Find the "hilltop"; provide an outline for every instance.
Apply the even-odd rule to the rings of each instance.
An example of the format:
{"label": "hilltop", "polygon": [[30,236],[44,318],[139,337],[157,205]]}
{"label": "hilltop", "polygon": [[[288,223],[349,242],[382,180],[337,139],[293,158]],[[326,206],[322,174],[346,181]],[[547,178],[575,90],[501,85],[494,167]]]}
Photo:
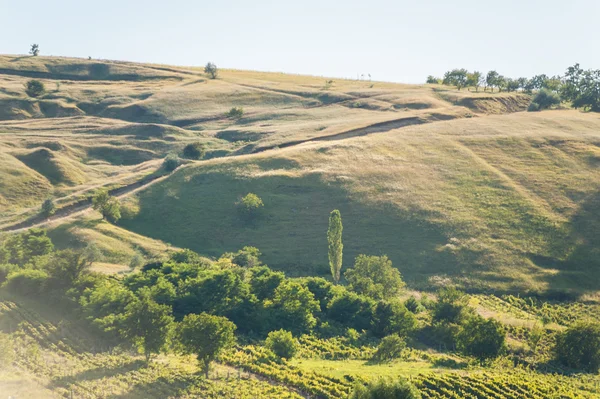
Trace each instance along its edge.
{"label": "hilltop", "polygon": [[[523,113],[530,101],[528,94],[461,91],[442,85],[410,85],[222,69],[214,81],[197,68],[50,57],[0,56],[0,157],[2,177],[0,185],[0,224],[9,225],[35,214],[44,198],[54,196],[61,207],[81,200],[98,187],[119,188],[156,174],[165,155],[180,152],[186,144],[200,141],[207,147],[206,160],[189,162],[173,174],[131,194],[127,200],[135,210],[114,227],[84,215],[53,222],[50,233],[63,246],[77,245],[84,238],[95,237],[112,262],[123,263],[137,249],[153,257],[170,246],[191,248],[203,255],[216,256],[249,244],[260,248],[268,265],[295,275],[327,275],[326,234],[327,215],[334,208],[340,209],[344,223],[345,265],[349,267],[358,253],[387,254],[413,287],[431,289],[451,281],[473,291],[548,293],[553,291],[588,292],[597,289],[597,212],[600,156],[598,115],[569,110]],[[266,203],[263,217],[251,224],[241,222],[235,213],[235,202],[249,191],[258,194]],[[27,97],[22,86],[33,77],[45,83],[47,94],[38,98]],[[240,119],[225,116],[232,107],[243,107]]]}

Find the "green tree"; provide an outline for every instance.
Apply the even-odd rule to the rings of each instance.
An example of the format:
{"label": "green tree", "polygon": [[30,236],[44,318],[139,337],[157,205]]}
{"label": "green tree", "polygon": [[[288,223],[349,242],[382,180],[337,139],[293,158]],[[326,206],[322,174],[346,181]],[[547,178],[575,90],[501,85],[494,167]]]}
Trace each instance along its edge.
{"label": "green tree", "polygon": [[498,85],[498,79],[500,75],[499,75],[497,71],[493,70],[487,73],[486,78],[486,88],[489,87],[491,88],[492,92],[494,91],[494,87]]}
{"label": "green tree", "polygon": [[354,268],[347,270],[345,276],[349,284],[350,289],[358,293],[366,295],[376,299],[392,298],[398,295],[401,291],[405,284],[402,280],[400,272],[392,266],[392,263],[387,256],[375,256],[359,255],[355,261]]}
{"label": "green tree", "polygon": [[47,267],[50,277],[48,285],[55,289],[65,291],[71,288],[78,279],[89,271],[97,256],[85,250],[81,250],[65,249],[67,250],[58,251],[53,254],[52,258]]}
{"label": "green tree", "polygon": [[564,78],[564,84],[561,89],[561,97],[568,101],[571,101],[574,108],[581,108],[595,112],[600,112],[600,70],[591,70],[583,71],[578,63],[573,66],[568,68]]}
{"label": "green tree", "polygon": [[473,71],[475,72],[469,73],[467,74],[467,78],[466,85],[471,87],[475,87],[477,92],[478,90],[482,80],[482,73],[478,71]]}
{"label": "green tree", "polygon": [[373,300],[365,296],[344,290],[339,294],[333,297],[328,306],[327,315],[333,320],[338,322],[343,325],[352,327],[358,330],[369,330],[372,324],[373,312],[375,305]]}
{"label": "green tree", "polygon": [[269,324],[269,329],[285,328],[290,331],[299,334],[308,332],[314,328],[316,324],[316,319],[314,315],[320,310],[319,303],[315,299],[313,294],[305,287],[299,283],[287,280],[278,286],[274,293],[273,299],[266,304],[267,310],[271,317]]}
{"label": "green tree", "polygon": [[407,336],[416,326],[416,318],[402,303],[396,300],[388,302],[386,301],[379,301],[375,307],[373,315],[372,330],[374,335],[378,337],[382,337],[393,334],[396,334],[400,336]]}
{"label": "green tree", "polygon": [[173,154],[169,154],[165,159],[163,162],[163,167],[166,171],[171,172],[175,170],[180,165],[180,161],[178,157],[177,156]]}
{"label": "green tree", "polygon": [[458,346],[462,353],[476,357],[483,363],[485,360],[497,357],[505,348],[506,333],[501,323],[492,319],[485,319],[479,316],[472,316],[465,324],[459,333],[457,338]]}
{"label": "green tree", "polygon": [[249,193],[241,198],[236,204],[242,215],[244,217],[247,219],[253,219],[259,216],[264,206],[262,199],[254,193]]}
{"label": "green tree", "polygon": [[183,155],[185,158],[197,160],[203,158],[205,154],[205,148],[203,144],[199,142],[195,142],[197,143],[191,143],[186,145],[183,150]]}
{"label": "green tree", "polygon": [[404,379],[394,381],[387,379],[380,378],[379,380],[370,382],[366,385],[359,383],[356,384],[351,394],[349,399],[421,399],[421,395],[418,389]]}
{"label": "green tree", "polygon": [[441,80],[441,79],[438,78],[432,75],[428,75],[426,81],[427,84],[439,84]]}
{"label": "green tree", "polygon": [[275,271],[266,266],[257,266],[249,269],[249,281],[252,292],[259,300],[264,300],[273,297],[276,290],[285,279],[285,276],[283,272]]}
{"label": "green tree", "polygon": [[56,207],[52,199],[46,199],[42,204],[41,209],[41,214],[47,217],[54,215],[55,211],[56,211]]}
{"label": "green tree", "polygon": [[246,246],[239,250],[235,253],[226,253],[221,256],[224,258],[229,258],[236,265],[249,268],[261,265],[260,256],[262,255],[259,249],[255,247],[250,246]]}
{"label": "green tree", "polygon": [[281,358],[290,359],[295,355],[298,349],[298,344],[296,340],[293,336],[291,332],[281,329],[282,330],[274,331],[270,332],[267,337],[264,345],[276,355]]}
{"label": "green tree", "polygon": [[30,47],[29,54],[33,56],[38,56],[39,54],[39,45],[34,43]]}
{"label": "green tree", "polygon": [[560,105],[561,100],[558,94],[554,93],[547,89],[542,89],[537,92],[532,101],[527,111],[538,111],[550,108],[554,106]]}
{"label": "green tree", "polygon": [[454,69],[445,73],[443,81],[443,84],[456,86],[458,90],[459,90],[467,85],[467,77],[468,71],[465,69]]}
{"label": "green tree", "polygon": [[200,365],[201,370],[208,378],[211,362],[218,358],[219,354],[234,345],[235,341],[234,333],[236,328],[235,324],[224,317],[211,315],[203,313],[201,314],[189,314],[180,322],[177,328],[177,338],[178,348],[181,353],[196,355]]}
{"label": "green tree", "polygon": [[379,344],[373,356],[373,360],[380,362],[389,361],[399,358],[406,347],[406,343],[404,339],[399,336],[394,334],[384,337]]}
{"label": "green tree", "polygon": [[204,73],[206,73],[212,79],[216,79],[218,75],[218,70],[217,66],[213,63],[212,62],[208,62],[205,67],[204,69]]}
{"label": "green tree", "polygon": [[597,372],[600,368],[600,323],[593,321],[580,321],[558,335],[556,341],[554,350],[557,360],[566,366],[577,369],[593,372]]}
{"label": "green tree", "polygon": [[26,82],[25,89],[26,94],[31,97],[37,97],[42,96],[45,92],[45,86],[41,81],[32,79]]}
{"label": "green tree", "polygon": [[327,233],[328,245],[328,255],[330,268],[333,280],[337,284],[339,283],[341,270],[342,266],[343,250],[342,236],[343,228],[341,215],[338,209],[331,211],[329,218],[329,225]]}
{"label": "green tree", "polygon": [[99,189],[92,198],[92,202],[93,208],[101,213],[104,219],[105,219],[112,223],[116,223],[121,217],[120,209],[120,205],[117,199],[111,196],[106,189]]}
{"label": "green tree", "polygon": [[173,325],[174,320],[171,314],[171,307],[167,305],[160,305],[151,299],[150,290],[144,287],[139,293],[139,298],[126,306],[125,311],[124,318],[120,332],[121,335],[133,343],[144,353],[147,363],[150,359],[151,355],[159,353],[165,346]]}
{"label": "green tree", "polygon": [[435,304],[433,310],[433,320],[460,324],[468,314],[466,302],[467,298],[463,292],[453,287],[447,287],[439,290],[437,294],[438,296],[438,300]]}

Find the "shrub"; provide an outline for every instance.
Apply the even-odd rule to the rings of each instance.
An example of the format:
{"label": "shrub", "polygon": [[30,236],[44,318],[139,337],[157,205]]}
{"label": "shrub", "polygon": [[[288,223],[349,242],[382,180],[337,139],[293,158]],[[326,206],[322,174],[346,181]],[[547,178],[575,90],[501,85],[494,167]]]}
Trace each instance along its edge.
{"label": "shrub", "polygon": [[372,299],[350,292],[344,290],[341,294],[336,296],[330,301],[327,312],[328,316],[333,320],[338,322],[346,326],[354,328],[358,330],[368,330],[371,326],[373,315],[374,304]]}
{"label": "shrub", "polygon": [[242,198],[237,204],[238,208],[244,217],[253,218],[258,216],[264,206],[262,199],[254,193],[249,193]]}
{"label": "shrub", "polygon": [[459,348],[464,354],[474,356],[482,362],[488,359],[495,358],[504,350],[505,346],[506,333],[501,323],[492,319],[485,319],[479,316],[474,316],[468,320],[459,333],[457,339]]}
{"label": "shrub", "polygon": [[203,144],[199,142],[195,142],[197,143],[191,143],[185,146],[183,151],[183,155],[185,158],[197,160],[203,158],[205,154],[205,149]]}
{"label": "shrub", "polygon": [[110,195],[106,189],[100,189],[95,194],[92,199],[93,209],[97,210],[102,214],[103,218],[112,223],[116,223],[121,217],[120,208],[120,204],[118,200]]}
{"label": "shrub", "polygon": [[47,272],[42,270],[28,269],[23,269],[9,274],[4,284],[7,289],[15,293],[23,295],[36,295],[42,292],[49,277]]}
{"label": "shrub", "polygon": [[354,268],[347,270],[344,274],[349,284],[350,289],[358,293],[369,296],[375,299],[394,298],[406,284],[402,281],[400,272],[392,266],[392,262],[385,256],[375,256],[359,255],[356,259]]}
{"label": "shrub", "polygon": [[218,75],[218,70],[217,65],[211,62],[208,62],[205,67],[204,72],[209,75],[210,78],[212,79],[216,79]]}
{"label": "shrub", "polygon": [[44,216],[48,217],[54,215],[55,211],[56,211],[56,207],[52,199],[46,199],[42,204],[41,208],[41,212]]}
{"label": "shrub", "polygon": [[598,371],[600,367],[600,324],[597,322],[588,321],[584,322],[580,322],[570,327],[565,331],[557,336],[556,344],[554,350],[557,360],[569,367],[594,372]]}
{"label": "shrub", "polygon": [[422,312],[425,308],[413,295],[406,300],[404,304],[407,309],[411,312],[415,314]]}
{"label": "shrub", "polygon": [[427,76],[426,83],[429,84],[439,84],[441,80],[441,79],[438,78],[432,75],[428,75],[430,76]]}
{"label": "shrub", "polygon": [[226,114],[227,117],[230,118],[234,119],[238,119],[242,117],[244,113],[244,111],[242,107],[232,107]]}
{"label": "shrub", "polygon": [[290,359],[295,355],[298,349],[297,341],[294,338],[291,332],[282,329],[277,331],[273,331],[269,333],[265,342],[265,346],[272,351],[276,355],[281,358]]}
{"label": "shrub", "polygon": [[31,97],[38,97],[44,94],[45,92],[45,87],[43,83],[41,81],[37,80],[29,80],[26,84],[26,88],[25,90],[27,95]]}
{"label": "shrub", "polygon": [[371,382],[367,385],[359,383],[355,386],[349,398],[352,399],[421,399],[421,395],[417,388],[410,383],[403,379],[395,381],[381,378],[377,381]]}
{"label": "shrub", "polygon": [[16,265],[12,264],[0,264],[0,284],[4,283],[9,275],[14,272],[18,270],[20,268]]}
{"label": "shrub", "polygon": [[390,335],[383,338],[378,346],[376,351],[373,356],[373,359],[380,362],[386,361],[390,361],[396,359],[400,357],[402,352],[406,347],[406,343],[405,340],[397,335]]}
{"label": "shrub", "polygon": [[559,105],[561,101],[559,95],[550,91],[546,89],[541,89],[535,96],[532,101],[528,109],[531,113],[533,111],[537,111],[550,108],[554,106]]}
{"label": "shrub", "polygon": [[374,335],[381,337],[392,334],[399,334],[397,335],[405,336],[411,332],[416,326],[416,318],[404,305],[396,300],[391,302],[381,301],[377,303],[373,316],[372,330]]}
{"label": "shrub", "polygon": [[165,159],[163,163],[163,167],[166,171],[171,172],[175,170],[180,164],[180,160],[179,159],[176,155],[170,154]]}

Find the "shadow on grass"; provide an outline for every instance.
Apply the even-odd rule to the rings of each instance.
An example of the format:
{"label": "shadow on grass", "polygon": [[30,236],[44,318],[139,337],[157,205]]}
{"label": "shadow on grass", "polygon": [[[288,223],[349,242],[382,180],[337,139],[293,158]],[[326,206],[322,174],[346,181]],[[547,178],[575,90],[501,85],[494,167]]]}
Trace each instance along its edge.
{"label": "shadow on grass", "polygon": [[100,367],[92,369],[89,369],[79,373],[54,379],[50,385],[52,388],[63,387],[63,388],[83,381],[89,381],[107,378],[133,371],[136,371],[146,366],[146,363],[142,360],[138,359],[112,368],[104,367]]}

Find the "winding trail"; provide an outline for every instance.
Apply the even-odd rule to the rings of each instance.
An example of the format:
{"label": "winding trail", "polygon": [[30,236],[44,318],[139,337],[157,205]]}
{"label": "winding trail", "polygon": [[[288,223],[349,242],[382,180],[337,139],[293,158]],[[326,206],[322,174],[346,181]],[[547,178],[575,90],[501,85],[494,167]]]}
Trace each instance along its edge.
{"label": "winding trail", "polygon": [[[334,141],[378,133],[382,133],[409,126],[446,120],[450,118],[439,118],[429,115],[429,119],[424,116],[415,116],[396,119],[380,122],[330,135],[291,141],[283,143],[259,147],[248,146],[243,148],[231,158],[247,154],[254,154],[277,149],[291,147],[311,142]],[[75,214],[84,212],[92,206],[91,197],[84,199],[57,209],[54,215],[47,217],[39,214],[17,223],[11,225],[0,227],[0,232],[15,232],[26,229],[41,226],[51,222],[67,218]],[[130,184],[109,190],[109,194],[118,198],[140,191],[167,178],[170,174],[163,175],[151,175]],[[196,161],[180,166],[177,170],[196,164]]]}

